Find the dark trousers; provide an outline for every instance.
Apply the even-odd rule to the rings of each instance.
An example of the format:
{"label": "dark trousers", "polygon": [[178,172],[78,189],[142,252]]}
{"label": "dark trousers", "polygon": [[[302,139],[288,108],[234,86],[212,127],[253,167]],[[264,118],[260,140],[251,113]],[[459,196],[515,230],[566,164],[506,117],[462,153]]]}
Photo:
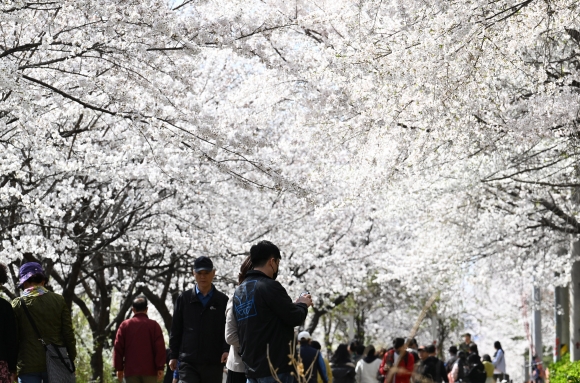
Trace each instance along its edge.
{"label": "dark trousers", "polygon": [[235,372],[231,370],[228,369],[226,383],[246,383],[247,379],[245,373],[241,372]]}
{"label": "dark trousers", "polygon": [[179,383],[222,383],[223,375],[223,365],[219,364],[211,365],[204,364],[202,365],[185,363],[187,362],[180,361],[179,366]]}

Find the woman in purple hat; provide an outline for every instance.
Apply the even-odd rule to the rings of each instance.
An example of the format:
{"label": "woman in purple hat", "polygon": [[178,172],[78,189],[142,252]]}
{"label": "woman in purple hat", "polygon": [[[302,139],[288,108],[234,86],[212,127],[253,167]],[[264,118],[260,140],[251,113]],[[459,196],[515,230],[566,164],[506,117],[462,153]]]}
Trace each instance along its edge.
{"label": "woman in purple hat", "polygon": [[[16,321],[12,307],[9,302],[2,298],[0,298],[0,317],[4,326],[0,326],[0,383],[12,383],[15,379],[18,347]],[[4,285],[8,280],[7,268],[4,264],[0,264],[0,285]]]}
{"label": "woman in purple hat", "polygon": [[13,300],[12,304],[16,318],[18,329],[19,346],[17,367],[19,383],[48,383],[45,349],[24,310],[23,305],[25,305],[44,341],[48,344],[64,345],[72,362],[76,356],[76,342],[72,322],[70,310],[62,296],[48,290],[45,285],[49,281],[41,265],[35,262],[27,262],[20,267],[19,280],[19,286],[23,291],[21,297]]}

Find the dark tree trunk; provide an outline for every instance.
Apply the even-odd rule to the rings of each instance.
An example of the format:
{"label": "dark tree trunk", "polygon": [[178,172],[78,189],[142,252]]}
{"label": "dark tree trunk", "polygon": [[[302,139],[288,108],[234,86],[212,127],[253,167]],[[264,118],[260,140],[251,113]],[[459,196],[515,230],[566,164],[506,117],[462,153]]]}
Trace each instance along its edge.
{"label": "dark tree trunk", "polygon": [[104,382],[104,363],[103,356],[104,342],[106,338],[104,335],[93,334],[93,351],[90,362],[92,373],[92,382]]}

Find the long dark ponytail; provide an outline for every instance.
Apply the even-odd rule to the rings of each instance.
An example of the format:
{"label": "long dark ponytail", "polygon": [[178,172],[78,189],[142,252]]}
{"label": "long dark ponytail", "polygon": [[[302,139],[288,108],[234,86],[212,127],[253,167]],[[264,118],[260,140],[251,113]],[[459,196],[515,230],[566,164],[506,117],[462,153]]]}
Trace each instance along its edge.
{"label": "long dark ponytail", "polygon": [[252,269],[253,269],[253,265],[251,261],[251,257],[249,255],[243,262],[241,266],[240,267],[240,271],[238,275],[238,280],[240,285],[246,278],[247,272]]}
{"label": "long dark ponytail", "polygon": [[499,350],[501,350],[505,355],[505,353],[502,347],[500,342],[499,341],[495,341],[494,343],[494,347],[496,350],[494,354],[494,358],[496,356]]}

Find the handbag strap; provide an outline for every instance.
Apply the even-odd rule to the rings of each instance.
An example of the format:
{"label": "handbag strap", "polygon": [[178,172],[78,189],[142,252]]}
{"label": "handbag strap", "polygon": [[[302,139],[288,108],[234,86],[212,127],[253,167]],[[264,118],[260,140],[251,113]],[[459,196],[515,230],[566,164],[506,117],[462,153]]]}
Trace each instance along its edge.
{"label": "handbag strap", "polygon": [[20,299],[21,303],[21,307],[22,306],[27,317],[34,330],[39,338],[45,349],[47,348],[47,345],[43,339],[41,334],[36,325],[31,315],[23,298]]}

